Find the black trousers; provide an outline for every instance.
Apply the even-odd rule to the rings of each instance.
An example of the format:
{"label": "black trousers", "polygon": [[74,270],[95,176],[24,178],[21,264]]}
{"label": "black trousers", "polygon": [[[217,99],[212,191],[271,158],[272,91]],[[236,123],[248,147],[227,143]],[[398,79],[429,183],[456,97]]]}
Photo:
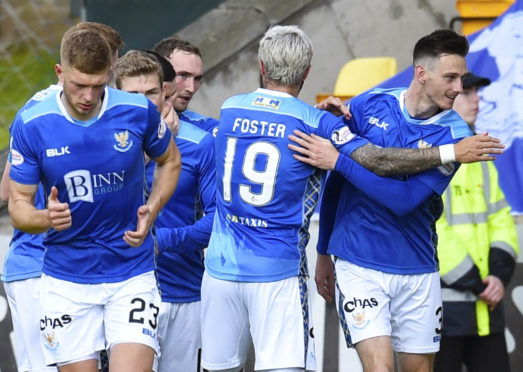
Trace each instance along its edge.
{"label": "black trousers", "polygon": [[434,372],[463,372],[462,366],[463,364],[467,367],[466,372],[510,372],[510,367],[505,338],[503,333],[498,333],[486,336],[443,336],[440,345],[440,350],[436,355],[434,363]]}

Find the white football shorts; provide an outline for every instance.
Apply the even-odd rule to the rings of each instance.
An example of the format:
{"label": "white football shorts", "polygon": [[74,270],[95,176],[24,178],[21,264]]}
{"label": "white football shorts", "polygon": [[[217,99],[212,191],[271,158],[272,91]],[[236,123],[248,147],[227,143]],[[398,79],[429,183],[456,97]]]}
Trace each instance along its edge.
{"label": "white football shorts", "polygon": [[201,342],[201,328],[200,323],[201,301],[186,303],[171,303],[162,301],[160,306],[158,336],[160,348],[158,359],[158,372],[171,372],[202,371],[200,364]]}
{"label": "white football shorts", "polygon": [[396,352],[417,353],[434,353],[438,351],[441,335],[442,309],[440,278],[438,272],[414,275],[406,275],[392,274],[362,267],[338,258],[335,263],[336,279],[336,301],[341,325],[345,321],[350,332],[350,336],[353,344],[366,339],[379,336],[390,336],[393,348]]}
{"label": "white football shorts", "polygon": [[70,361],[81,360],[85,357],[104,349],[110,349],[113,345],[121,343],[140,343],[148,346],[157,352],[158,348],[157,334],[159,309],[161,300],[158,291],[154,272],[148,272],[121,282],[94,284],[83,284],[57,279],[43,274],[41,286],[41,317],[40,322],[41,338],[44,348],[44,353],[47,364],[66,364]]}
{"label": "white football shorts", "polygon": [[57,372],[57,367],[48,367],[45,361],[40,338],[40,277],[26,279],[9,282],[5,282],[4,286],[10,308],[13,325],[16,358],[19,371],[50,372]]}
{"label": "white football shorts", "polygon": [[297,276],[273,282],[236,282],[220,280],[212,277],[205,272],[202,284],[202,367],[211,370],[216,370],[233,368],[244,364],[252,340],[255,351],[255,370],[286,368],[304,368],[314,370],[316,366],[314,351],[312,323],[306,280],[300,280]]}

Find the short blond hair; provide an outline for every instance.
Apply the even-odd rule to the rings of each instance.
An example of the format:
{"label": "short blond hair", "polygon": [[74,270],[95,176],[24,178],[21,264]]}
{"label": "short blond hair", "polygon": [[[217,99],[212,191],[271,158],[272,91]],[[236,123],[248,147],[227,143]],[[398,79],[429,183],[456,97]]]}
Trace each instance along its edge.
{"label": "short blond hair", "polygon": [[113,54],[120,49],[124,49],[125,45],[119,33],[113,28],[105,24],[100,23],[96,22],[89,22],[81,22],[77,24],[70,29],[75,30],[92,30],[101,33],[105,37],[109,44]]}
{"label": "short blond hair", "polygon": [[96,31],[88,29],[69,29],[64,35],[62,39],[60,51],[62,65],[75,68],[81,72],[89,74],[98,73],[108,69],[111,64],[113,56],[110,46],[106,38]]}
{"label": "short blond hair", "polygon": [[121,90],[122,80],[127,77],[132,77],[140,75],[157,74],[161,86],[163,83],[163,73],[161,65],[155,57],[143,51],[135,50],[131,50],[117,60],[114,71],[116,88]]}

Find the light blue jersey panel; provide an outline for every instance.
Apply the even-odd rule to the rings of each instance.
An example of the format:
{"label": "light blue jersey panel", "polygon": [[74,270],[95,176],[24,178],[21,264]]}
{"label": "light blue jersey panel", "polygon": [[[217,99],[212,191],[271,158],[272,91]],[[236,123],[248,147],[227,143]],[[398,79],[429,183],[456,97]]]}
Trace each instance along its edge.
{"label": "light blue jersey panel", "polygon": [[134,248],[126,244],[123,238],[125,231],[136,229],[138,207],[144,203],[144,151],[151,157],[158,157],[166,151],[171,137],[155,106],[143,96],[106,88],[99,115],[88,122],[80,122],[70,117],[62,104],[59,94],[50,97],[22,113],[13,130],[11,179],[23,184],[36,184],[41,180],[47,196],[52,186],[57,186],[59,200],[68,203],[72,213],[72,227],[62,231],[49,230],[44,241],[47,250],[44,259],[43,272],[57,278],[80,283],[118,282],[154,269],[154,262],[152,238],[148,236],[140,248]]}
{"label": "light blue jersey panel", "polygon": [[185,121],[194,125],[210,133],[214,133],[219,124],[218,120],[211,117],[204,116],[193,111],[189,110],[185,110],[179,114],[179,119]]}
{"label": "light blue jersey panel", "polygon": [[216,171],[217,189],[216,200],[217,206],[210,243],[205,262],[207,270],[211,276],[221,279],[237,281],[262,282],[272,281],[307,273],[305,254],[305,247],[309,239],[308,229],[310,218],[316,206],[320,188],[320,174],[311,167],[293,158],[293,153],[288,147],[289,143],[288,136],[296,129],[309,134],[313,133],[331,140],[339,150],[349,155],[367,141],[351,134],[343,121],[328,113],[318,110],[294,97],[285,93],[261,89],[251,93],[232,97],[226,101],[222,107],[218,132],[216,138]]}
{"label": "light blue jersey panel", "polygon": [[[196,126],[181,120],[179,132],[175,140],[182,158],[182,168],[177,187],[174,194],[161,211],[156,221],[156,234],[160,253],[157,258],[158,274],[162,301],[184,303],[200,300],[201,283],[204,269],[203,260],[203,248],[207,247],[212,228],[212,224],[215,208],[215,172],[214,139],[211,134]],[[152,166],[147,167],[147,177],[151,186],[154,168],[154,162]]]}
{"label": "light blue jersey panel", "polygon": [[[446,188],[457,168],[457,164],[450,164],[422,173],[421,180],[434,190],[434,194],[413,211],[404,216],[398,216],[365,194],[348,182],[344,182],[337,207],[335,222],[330,240],[328,252],[358,265],[390,273],[405,274],[415,274],[435,272],[438,268],[436,253],[436,239],[434,224],[442,212],[442,205],[440,195]],[[351,130],[366,138],[375,144],[384,147],[424,148],[457,142],[471,133],[466,123],[452,110],[444,111],[428,119],[418,119],[410,117],[405,107],[404,100],[405,89],[390,89],[370,91],[352,99],[350,103],[350,109],[353,116],[349,123]],[[387,188],[387,178],[383,179],[383,189]],[[397,176],[401,180],[408,181],[408,176]]]}
{"label": "light blue jersey panel", "polygon": [[[41,276],[44,251],[44,247],[42,242],[43,234],[28,234],[14,228],[13,234],[5,260],[1,278],[2,281],[8,282]],[[62,89],[61,86],[52,85],[47,88],[36,93],[33,96],[17,113],[17,117],[24,111],[47,98],[49,96],[55,94]],[[35,198],[35,206],[40,209],[45,208],[46,198],[42,186],[39,185]],[[14,127],[10,126],[10,132],[12,133]],[[10,153],[7,160],[11,163]],[[13,124],[17,121],[15,119]]]}

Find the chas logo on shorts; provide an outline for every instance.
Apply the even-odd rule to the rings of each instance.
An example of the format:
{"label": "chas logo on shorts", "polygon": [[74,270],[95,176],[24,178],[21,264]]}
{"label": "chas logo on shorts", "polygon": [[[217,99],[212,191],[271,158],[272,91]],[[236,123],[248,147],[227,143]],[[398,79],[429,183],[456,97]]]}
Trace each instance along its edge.
{"label": "chas logo on shorts", "polygon": [[331,138],[334,143],[340,145],[347,143],[355,137],[355,136],[350,130],[347,126],[346,126],[342,128],[333,132]]}
{"label": "chas logo on shorts", "polygon": [[11,163],[13,166],[17,166],[22,164],[24,163],[24,159],[22,155],[17,150],[13,149],[11,151]]}
{"label": "chas logo on shorts", "polygon": [[350,313],[359,308],[364,309],[368,307],[371,308],[378,306],[378,301],[374,298],[362,299],[354,298],[351,300],[347,301],[344,305],[344,310],[349,313]]}
{"label": "chas logo on shorts", "polygon": [[42,331],[48,328],[54,329],[58,327],[62,328],[66,325],[72,322],[72,318],[69,314],[65,314],[60,317],[54,318],[46,316],[45,315],[43,319],[40,319],[40,330]]}

